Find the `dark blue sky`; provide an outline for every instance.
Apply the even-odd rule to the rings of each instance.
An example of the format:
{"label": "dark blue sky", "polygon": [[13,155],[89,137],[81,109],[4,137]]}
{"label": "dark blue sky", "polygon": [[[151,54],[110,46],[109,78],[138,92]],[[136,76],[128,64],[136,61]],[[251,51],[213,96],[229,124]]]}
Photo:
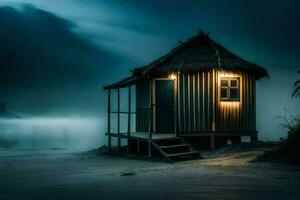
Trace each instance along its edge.
{"label": "dark blue sky", "polygon": [[41,1],[37,0],[5,0],[0,2],[1,10],[0,9],[2,31],[1,32],[2,60],[8,62],[5,73],[10,75],[4,78],[6,85],[11,86],[35,87],[54,86],[93,85],[119,78],[131,68],[145,64],[165,53],[181,41],[197,33],[199,27],[211,33],[211,37],[241,56],[269,68],[299,68],[300,41],[299,32],[300,16],[297,11],[300,7],[298,1],[287,0],[283,2],[278,0],[267,1],[211,0],[203,0],[199,1],[155,0],[150,1],[132,0],[127,1],[115,0],[104,1],[100,0],[66,0],[62,1],[48,0]]}
{"label": "dark blue sky", "polygon": [[103,84],[108,83],[128,75],[128,70],[148,63],[178,45],[178,41],[183,41],[196,34],[200,28],[210,33],[211,37],[232,51],[244,58],[263,66],[270,72],[271,80],[261,79],[257,84],[258,110],[258,119],[270,118],[264,123],[272,124],[276,117],[283,114],[283,107],[286,107],[295,113],[299,113],[299,100],[290,98],[293,82],[298,78],[296,72],[300,67],[300,28],[299,1],[293,0],[248,0],[188,0],[184,1],[174,0],[153,0],[149,1],[135,0],[63,0],[1,0],[0,5],[0,58],[1,62],[0,75],[0,100],[8,102],[10,106],[29,115],[94,115],[99,116],[104,114],[104,106],[105,100],[102,88]]}

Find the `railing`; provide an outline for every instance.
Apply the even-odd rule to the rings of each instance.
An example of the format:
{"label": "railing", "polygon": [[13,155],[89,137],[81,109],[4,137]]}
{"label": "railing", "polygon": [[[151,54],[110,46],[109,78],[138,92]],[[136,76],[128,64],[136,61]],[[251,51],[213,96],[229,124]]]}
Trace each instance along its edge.
{"label": "railing", "polygon": [[151,123],[150,124],[151,118],[151,108],[136,108],[136,131],[139,132],[149,132],[150,127]]}
{"label": "railing", "polygon": [[121,127],[120,120],[120,115],[123,114],[127,115],[128,117],[127,136],[127,138],[130,138],[131,128],[131,114],[134,114],[134,112],[131,112],[131,87],[129,84],[128,89],[128,110],[129,111],[125,112],[120,111],[120,88],[117,88],[117,111],[111,111],[111,89],[108,89],[108,121],[107,125],[108,125],[107,131],[108,137],[108,145],[109,153],[111,153],[111,137],[114,133],[111,132],[111,114],[117,114],[117,133],[116,133],[118,140],[118,150],[120,153],[121,149],[121,138],[122,134],[120,131],[120,125]]}

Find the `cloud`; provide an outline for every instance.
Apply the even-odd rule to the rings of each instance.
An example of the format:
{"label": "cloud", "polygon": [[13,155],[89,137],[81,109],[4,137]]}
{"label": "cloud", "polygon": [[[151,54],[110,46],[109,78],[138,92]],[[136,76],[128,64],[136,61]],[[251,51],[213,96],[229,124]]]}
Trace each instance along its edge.
{"label": "cloud", "polygon": [[2,27],[0,33],[0,59],[1,63],[0,70],[0,85],[5,88],[16,87],[20,88],[27,87],[37,88],[63,86],[89,85],[98,84],[103,79],[107,78],[112,72],[117,65],[116,60],[122,60],[123,58],[98,46],[96,46],[86,38],[78,36],[71,30],[77,27],[73,23],[46,11],[27,5],[19,9],[8,7],[0,7],[0,27]]}
{"label": "cloud", "polygon": [[[237,0],[229,0],[225,1],[215,0],[189,0],[185,1],[175,0],[167,0],[163,1],[157,0],[148,1],[134,0],[123,1],[121,0],[111,0],[109,4],[112,7],[121,8],[128,11],[128,15],[135,16],[148,22],[151,20],[155,26],[150,26],[153,34],[164,36],[164,40],[174,41],[172,44],[174,47],[177,40],[183,40],[196,33],[200,27],[206,31],[210,32],[212,37],[233,51],[242,56],[263,65],[280,67],[287,66],[296,70],[299,68],[300,37],[300,26],[299,28],[300,18],[299,12],[300,4],[298,0],[271,0],[267,1],[255,0],[247,0],[243,1]],[[100,0],[92,0],[92,2],[103,2]]]}

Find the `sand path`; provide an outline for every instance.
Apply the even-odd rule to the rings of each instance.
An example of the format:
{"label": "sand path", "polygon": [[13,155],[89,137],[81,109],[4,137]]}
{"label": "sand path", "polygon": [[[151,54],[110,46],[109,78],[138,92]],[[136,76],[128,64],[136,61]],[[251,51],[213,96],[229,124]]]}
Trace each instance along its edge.
{"label": "sand path", "polygon": [[180,162],[173,164],[160,162],[137,160],[114,157],[98,156],[94,153],[78,152],[69,152],[65,150],[50,150],[46,151],[36,150],[0,151],[0,200],[25,199],[58,199],[138,199],[142,200],[147,199],[237,199],[300,199],[300,172],[298,168],[289,166],[264,163],[251,163],[247,162],[258,152],[250,152],[223,156],[218,158],[196,160]]}

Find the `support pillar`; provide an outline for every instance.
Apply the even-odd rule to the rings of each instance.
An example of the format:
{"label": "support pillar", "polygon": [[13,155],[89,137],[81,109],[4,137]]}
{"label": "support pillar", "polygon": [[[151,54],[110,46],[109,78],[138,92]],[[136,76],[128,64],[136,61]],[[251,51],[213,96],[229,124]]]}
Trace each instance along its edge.
{"label": "support pillar", "polygon": [[111,154],[111,135],[110,137],[111,129],[110,121],[111,119],[110,120],[111,116],[110,118],[111,112],[111,103],[110,105],[111,101],[110,103],[111,95],[111,91],[112,90],[108,89],[108,117],[107,115],[108,119],[107,119],[108,121],[107,126],[108,142],[108,153]]}
{"label": "support pillar", "polygon": [[179,77],[179,71],[176,75],[176,79],[174,81],[175,85],[174,88],[175,96],[174,100],[175,120],[175,128],[174,126],[175,130],[175,137],[178,137],[179,127],[179,80],[180,82]]}
{"label": "support pillar", "polygon": [[151,141],[148,141],[148,158],[151,158],[152,156],[152,152]]}
{"label": "support pillar", "polygon": [[151,80],[150,78],[150,115],[149,130],[149,138],[150,142],[152,140],[153,126],[153,105],[154,107],[153,100],[153,92],[154,94],[153,88],[154,80]]}
{"label": "support pillar", "polygon": [[117,136],[118,140],[118,153],[122,152],[121,151],[121,144],[120,129],[120,90],[118,87],[117,92],[117,113],[118,111],[117,118],[117,130],[118,138]]}
{"label": "support pillar", "polygon": [[210,150],[215,150],[215,135],[213,134],[211,134],[210,139]]}
{"label": "support pillar", "polygon": [[112,151],[111,144],[111,137],[112,136],[108,135],[108,152],[110,155]]}
{"label": "support pillar", "polygon": [[127,154],[131,153],[130,152],[130,146],[129,148],[130,143],[130,139],[131,125],[131,86],[129,86],[128,89],[128,121],[127,136]]}

